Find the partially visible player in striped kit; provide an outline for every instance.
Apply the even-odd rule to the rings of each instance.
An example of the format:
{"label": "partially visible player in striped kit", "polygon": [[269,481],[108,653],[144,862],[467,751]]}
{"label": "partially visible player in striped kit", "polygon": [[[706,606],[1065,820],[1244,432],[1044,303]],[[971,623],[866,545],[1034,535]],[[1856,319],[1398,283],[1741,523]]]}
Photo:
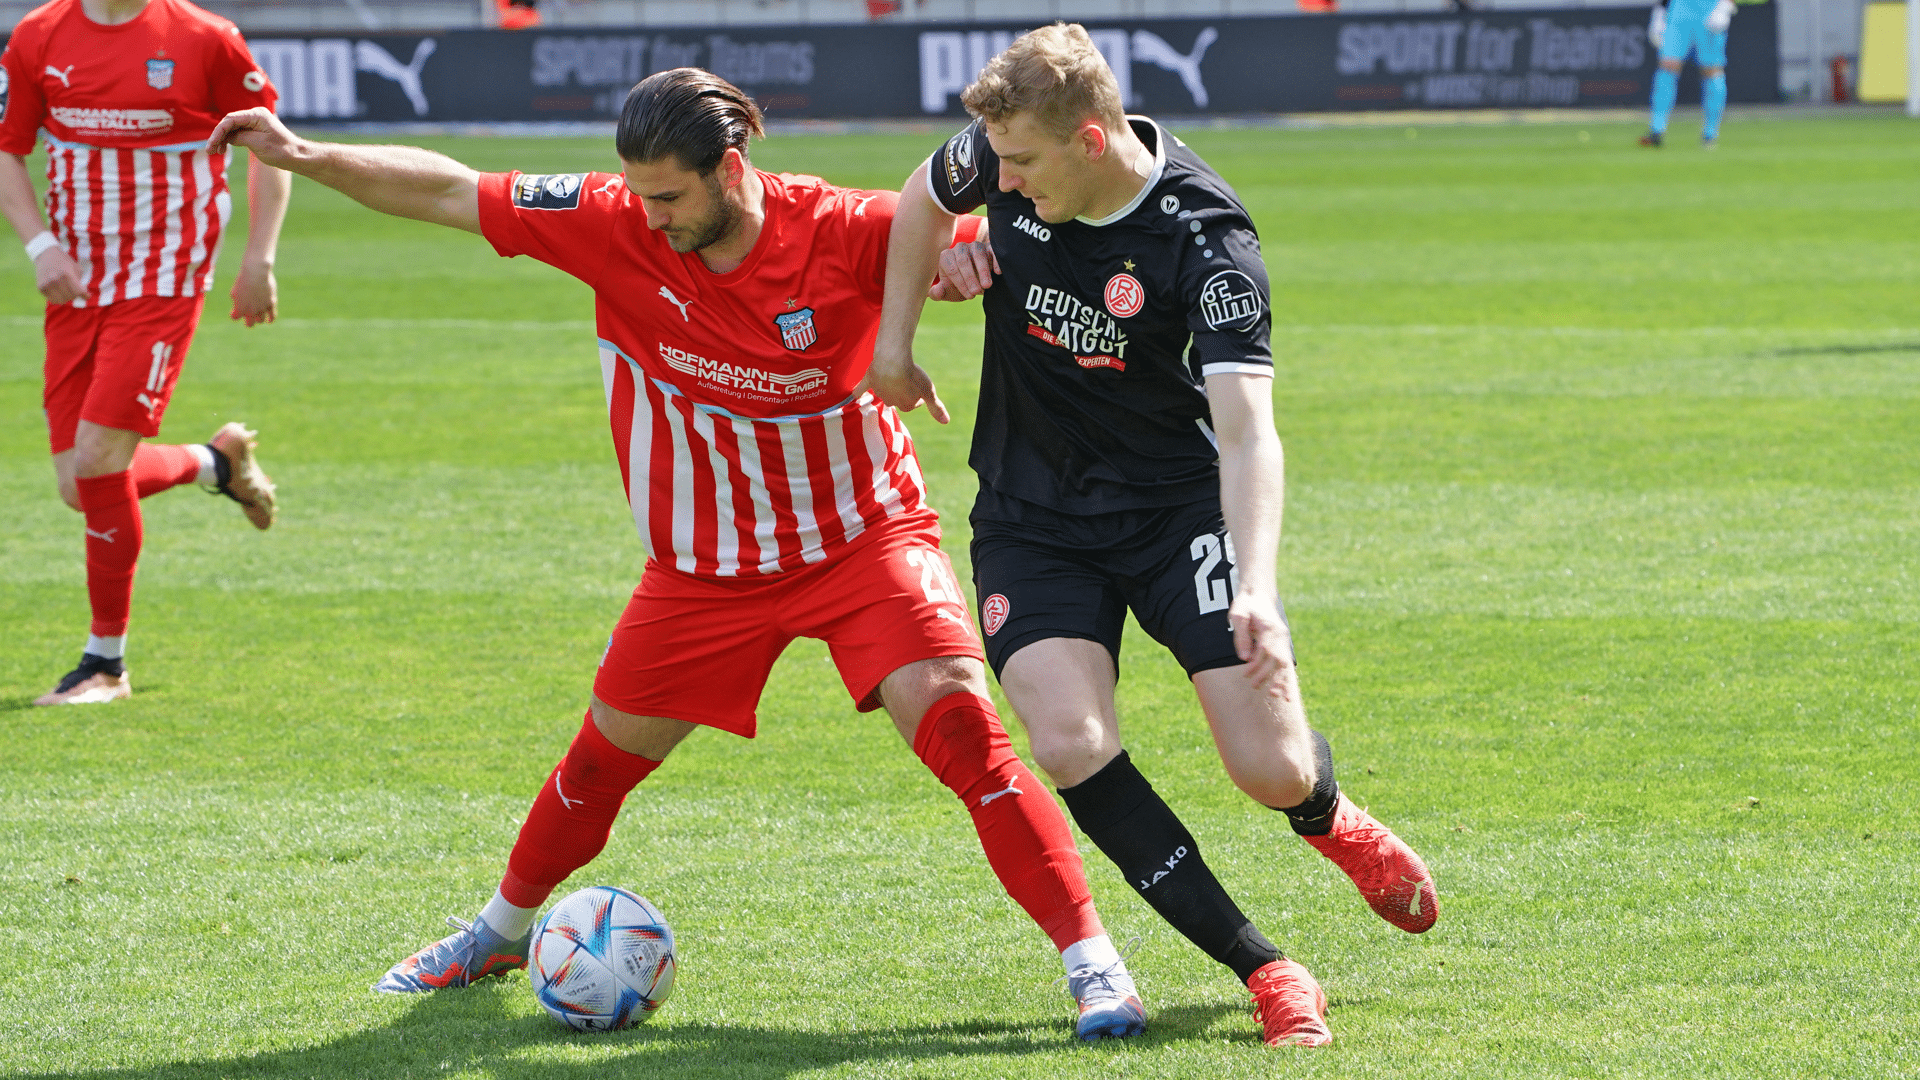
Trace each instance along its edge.
{"label": "partially visible player in striped kit", "polygon": [[[615,140],[624,173],[484,174],[424,149],[323,144],[298,139],[264,109],[228,116],[209,145],[233,143],[379,210],[481,234],[503,256],[529,255],[592,287],[611,432],[633,517],[649,556],[640,583],[607,644],[580,731],[533,801],[496,893],[472,922],[397,963],[373,988],[393,994],[432,991],[525,967],[535,915],[557,886],[600,853],[626,796],[700,725],[752,738],[760,695],[777,657],[796,636],[826,640],[851,698],[861,712],[884,708],[911,749],[966,806],[995,875],[1061,953],[1082,1039],[1139,1034],[1146,1018],[1133,983],[1099,919],[1065,817],[1013,750],[986,689],[983,659],[903,422],[865,387],[879,317],[895,195],[754,169],[746,153],[761,114],[741,90],[705,71],[684,67],[649,76],[627,95]],[[948,235],[975,236],[979,218]]]}
{"label": "partially visible player in striped kit", "polygon": [[[80,664],[35,704],[99,703],[124,698],[132,692],[124,658],[134,576],[143,537],[140,498],[195,481],[230,495],[260,530],[272,525],[275,488],[253,459],[253,433],[237,422],[224,425],[206,444],[162,445],[141,441],[157,435],[212,281],[219,242],[231,209],[224,153],[207,153],[204,141],[220,117],[233,109],[274,106],[277,96],[233,24],[182,0],[55,0],[30,12],[15,29],[0,60],[0,207],[35,265],[37,286],[47,300],[44,403],[61,499],[84,515],[91,627]],[[288,174],[249,161],[250,226],[245,261],[232,293],[232,317],[250,326],[275,319],[274,254],[291,187]],[[49,156],[46,217],[41,214],[24,159],[42,136]]]}

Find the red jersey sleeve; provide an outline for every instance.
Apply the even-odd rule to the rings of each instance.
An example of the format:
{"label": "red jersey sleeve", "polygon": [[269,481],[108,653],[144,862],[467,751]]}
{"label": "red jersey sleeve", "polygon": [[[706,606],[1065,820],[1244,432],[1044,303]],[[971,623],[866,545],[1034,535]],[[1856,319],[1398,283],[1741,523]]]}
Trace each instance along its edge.
{"label": "red jersey sleeve", "polygon": [[39,56],[31,34],[15,31],[0,58],[0,151],[24,156],[32,152],[45,111],[45,104],[34,63],[28,54]]}
{"label": "red jersey sleeve", "polygon": [[849,190],[842,193],[841,208],[846,223],[847,241],[845,252],[854,280],[860,284],[862,294],[877,304],[883,296],[889,233],[898,199],[898,192]]}
{"label": "red jersey sleeve", "polygon": [[208,62],[208,79],[216,118],[235,111],[257,107],[275,108],[279,94],[251,53],[238,28],[230,25],[219,35]]}
{"label": "red jersey sleeve", "polygon": [[[864,295],[876,303],[882,301],[889,236],[899,197],[894,191],[848,191],[844,195],[848,237],[847,252],[855,280],[862,284]],[[972,242],[984,235],[986,218],[965,214],[955,221],[955,233],[949,245]]]}
{"label": "red jersey sleeve", "polygon": [[596,285],[611,251],[617,216],[627,197],[623,178],[616,174],[525,174],[515,172],[482,174],[479,189],[479,211],[482,233],[502,257],[526,255],[555,267],[591,285]]}

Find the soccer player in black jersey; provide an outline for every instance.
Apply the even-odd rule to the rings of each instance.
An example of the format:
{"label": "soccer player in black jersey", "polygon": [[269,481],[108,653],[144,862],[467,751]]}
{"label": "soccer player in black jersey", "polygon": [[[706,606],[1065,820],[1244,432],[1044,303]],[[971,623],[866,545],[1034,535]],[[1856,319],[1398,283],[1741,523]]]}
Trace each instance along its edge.
{"label": "soccer player in black jersey", "polygon": [[[1428,929],[1438,912],[1428,868],[1408,846],[1339,793],[1327,739],[1307,725],[1275,577],[1283,488],[1283,452],[1273,424],[1268,284],[1254,227],[1230,186],[1187,147],[1147,118],[1123,116],[1114,78],[1081,26],[1056,24],[1023,36],[990,62],[961,98],[976,120],[924,163],[906,183],[891,231],[886,297],[870,380],[876,394],[902,410],[926,404],[940,423],[949,419],[928,375],[912,361],[912,338],[924,300],[984,296],[986,332],[979,411],[969,461],[981,479],[971,552],[989,661],[1075,820],[1161,916],[1249,985],[1269,1045],[1329,1043],[1324,994],[1306,968],[1281,954],[1241,911],[1202,860],[1196,841],[1122,749],[1114,699],[1121,635],[1127,609],[1188,671],[1229,778],[1257,803],[1284,812],[1294,831],[1347,872],[1379,916],[1410,933]],[[942,256],[953,216],[986,206],[989,240]]]}

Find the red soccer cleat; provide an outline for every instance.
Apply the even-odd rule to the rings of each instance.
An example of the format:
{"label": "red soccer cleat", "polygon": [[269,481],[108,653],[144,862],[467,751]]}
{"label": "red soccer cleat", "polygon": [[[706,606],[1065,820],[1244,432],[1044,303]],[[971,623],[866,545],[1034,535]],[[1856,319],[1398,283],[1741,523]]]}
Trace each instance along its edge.
{"label": "red soccer cleat", "polygon": [[1349,875],[1375,913],[1394,926],[1411,933],[1422,933],[1434,925],[1438,915],[1437,893],[1426,865],[1408,845],[1341,794],[1335,808],[1333,827],[1327,835],[1302,837]]}
{"label": "red soccer cleat", "polygon": [[1261,967],[1247,980],[1254,999],[1253,1016],[1263,1025],[1263,1039],[1267,1046],[1324,1046],[1333,1040],[1325,1021],[1327,1003],[1324,991],[1305,967],[1294,961],[1282,958]]}

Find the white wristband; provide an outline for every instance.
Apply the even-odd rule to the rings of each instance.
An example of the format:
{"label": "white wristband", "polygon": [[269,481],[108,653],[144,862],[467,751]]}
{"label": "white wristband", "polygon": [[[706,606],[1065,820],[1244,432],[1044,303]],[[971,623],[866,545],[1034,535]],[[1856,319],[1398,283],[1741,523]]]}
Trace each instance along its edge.
{"label": "white wristband", "polygon": [[25,251],[30,261],[37,260],[38,256],[49,249],[58,245],[58,240],[51,231],[43,230],[25,244]]}

